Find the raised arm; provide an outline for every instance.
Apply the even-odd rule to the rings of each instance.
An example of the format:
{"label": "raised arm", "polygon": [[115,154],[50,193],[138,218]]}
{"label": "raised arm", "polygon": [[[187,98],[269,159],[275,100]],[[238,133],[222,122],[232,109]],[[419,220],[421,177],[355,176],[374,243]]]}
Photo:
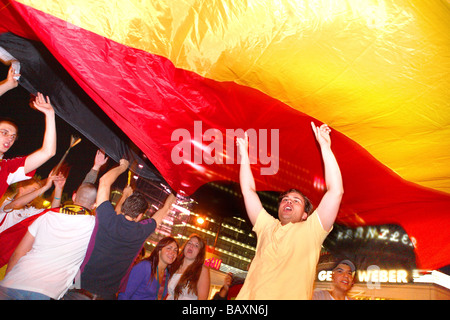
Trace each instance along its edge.
{"label": "raised arm", "polygon": [[129,185],[127,185],[123,190],[121,198],[120,198],[115,207],[115,210],[117,214],[121,214],[121,209],[123,204],[128,197],[132,195],[133,191],[133,188]]}
{"label": "raised arm", "polygon": [[42,194],[49,190],[52,185],[52,180],[53,178],[50,174],[49,176],[46,180],[46,184],[41,187],[33,191],[26,194],[22,195],[19,197],[16,196],[13,201],[4,206],[4,211],[8,212],[10,210],[15,210],[23,208],[26,205]]}
{"label": "raised arm", "polygon": [[11,66],[8,71],[7,78],[4,80],[0,82],[0,96],[7,92],[8,91],[18,86],[18,81],[13,77],[17,76],[20,76],[20,74],[15,74],[15,71],[13,67]]}
{"label": "raised arm", "polygon": [[325,124],[324,124],[317,128],[312,121],[311,125],[317,141],[319,143],[324,164],[325,172],[326,191],[317,208],[317,212],[324,230],[329,231],[333,225],[337,216],[344,190],[343,189],[343,185],[341,173],[336,159],[331,149],[331,140],[330,135],[331,129]]}
{"label": "raised arm", "polygon": [[152,217],[156,222],[158,226],[159,225],[160,225],[164,217],[168,214],[171,207],[174,202],[175,204],[176,198],[176,196],[171,193],[166,199],[163,205],[164,206],[157,211],[156,211]]}
{"label": "raised arm", "polygon": [[61,206],[61,199],[65,183],[66,183],[67,178],[61,173],[57,174],[59,175],[53,177],[53,183],[55,187],[55,188],[51,205],[52,208],[56,208]]}
{"label": "raised arm", "polygon": [[97,150],[96,155],[94,159],[94,164],[90,171],[87,174],[84,179],[82,183],[90,183],[95,184],[98,177],[98,174],[100,169],[108,160],[108,158],[102,150]]}
{"label": "raised arm", "polygon": [[240,170],[239,176],[240,182],[241,191],[243,195],[245,205],[248,216],[252,225],[254,225],[260,212],[263,207],[259,197],[256,191],[255,183],[253,175],[251,170],[249,157],[248,150],[248,137],[246,132],[245,138],[237,138],[237,143],[241,159]]}
{"label": "raised arm", "polygon": [[121,159],[119,165],[111,169],[102,176],[99,181],[99,185],[98,189],[96,202],[98,206],[105,201],[109,201],[111,186],[115,181],[122,173],[126,171],[129,165],[129,160]]}
{"label": "raised arm", "polygon": [[45,115],[45,132],[42,147],[28,156],[25,162],[24,169],[26,174],[38,168],[48,160],[55,155],[56,151],[56,143],[57,139],[56,136],[55,113],[53,108],[48,97],[44,98],[44,97],[41,93],[37,93],[36,99],[33,103],[34,107]]}

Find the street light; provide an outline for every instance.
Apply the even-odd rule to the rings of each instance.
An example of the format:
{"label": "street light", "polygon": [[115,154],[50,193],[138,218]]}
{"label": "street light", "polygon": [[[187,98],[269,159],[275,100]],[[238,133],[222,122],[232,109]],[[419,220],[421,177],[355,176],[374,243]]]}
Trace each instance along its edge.
{"label": "street light", "polygon": [[202,224],[206,221],[205,220],[204,218],[199,216],[196,220],[197,224],[202,225],[204,225]]}

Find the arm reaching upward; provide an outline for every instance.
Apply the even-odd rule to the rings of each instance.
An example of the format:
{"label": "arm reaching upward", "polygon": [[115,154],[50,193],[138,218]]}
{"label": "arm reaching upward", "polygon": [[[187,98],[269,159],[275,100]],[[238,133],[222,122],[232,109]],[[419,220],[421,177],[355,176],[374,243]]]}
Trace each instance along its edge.
{"label": "arm reaching upward", "polygon": [[55,208],[60,207],[63,190],[67,179],[63,174],[59,173],[58,175],[53,178],[53,183],[55,187],[53,198],[51,205],[52,208]]}
{"label": "arm reaching upward", "polygon": [[102,176],[99,181],[99,185],[98,189],[96,202],[98,206],[105,201],[108,201],[109,199],[111,187],[115,181],[122,173],[126,171],[129,165],[128,161],[122,158],[119,165],[111,169]]}
{"label": "arm reaching upward", "polygon": [[96,155],[94,159],[94,164],[90,171],[88,172],[83,181],[83,183],[90,183],[95,184],[96,181],[101,167],[108,161],[108,158],[104,152],[100,150],[97,150]]}
{"label": "arm reaching upward", "polygon": [[331,130],[325,123],[319,127],[316,127],[314,123],[310,122],[317,141],[319,143],[325,168],[325,180],[327,189],[318,206],[317,211],[324,230],[329,231],[333,225],[339,210],[339,208],[344,191],[341,173],[336,159],[331,149],[331,141],[330,134]]}
{"label": "arm reaching upward", "polygon": [[28,156],[25,162],[24,169],[26,174],[38,168],[39,167],[56,154],[56,145],[57,139],[56,135],[55,114],[54,110],[50,102],[49,96],[45,98],[41,93],[37,93],[36,99],[33,103],[34,107],[45,115],[45,132],[42,147]]}
{"label": "arm reaching upward", "polygon": [[13,66],[10,66],[6,79],[0,82],[0,96],[7,92],[8,91],[18,86],[18,81],[14,78],[21,75],[19,74],[15,74],[15,70],[14,70]]}
{"label": "arm reaching upward", "polygon": [[241,159],[239,178],[241,188],[247,213],[251,223],[254,225],[260,212],[263,207],[256,190],[254,178],[251,170],[249,157],[248,150],[248,137],[246,133],[244,138],[237,138],[237,143]]}
{"label": "arm reaching upward", "polygon": [[127,185],[123,190],[121,198],[119,200],[116,205],[115,210],[117,214],[121,214],[121,210],[122,206],[125,201],[133,192],[133,190],[131,186],[129,185]]}
{"label": "arm reaching upward", "polygon": [[164,204],[163,207],[156,211],[152,217],[156,222],[158,226],[159,225],[160,225],[163,219],[168,213],[173,203],[175,203],[176,199],[175,195],[174,195],[171,193],[166,199]]}
{"label": "arm reaching upward", "polygon": [[51,188],[53,179],[53,176],[50,174],[48,178],[46,179],[46,183],[41,187],[33,191],[23,195],[19,196],[19,194],[8,204],[3,207],[6,212],[10,210],[16,210],[20,209]]}

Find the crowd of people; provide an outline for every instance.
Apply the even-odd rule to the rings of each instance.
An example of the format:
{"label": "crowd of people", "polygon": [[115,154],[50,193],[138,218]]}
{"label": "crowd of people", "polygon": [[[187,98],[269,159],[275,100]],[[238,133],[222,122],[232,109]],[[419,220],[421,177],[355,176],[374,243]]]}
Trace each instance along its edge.
{"label": "crowd of people", "polygon": [[[94,157],[94,165],[72,197],[72,202],[61,204],[61,197],[67,177],[63,172],[53,170],[43,182],[34,178],[35,170],[56,154],[56,138],[55,113],[49,97],[37,93],[33,106],[45,115],[45,130],[42,147],[29,155],[5,160],[3,155],[13,146],[19,129],[12,119],[0,119],[0,196],[4,197],[0,209],[0,255],[4,273],[0,286],[0,299],[37,300],[53,299],[74,300],[208,300],[210,288],[210,273],[205,264],[206,242],[199,234],[192,234],[182,246],[174,237],[164,237],[156,245],[149,256],[145,257],[144,243],[169,212],[176,199],[175,194],[169,194],[162,207],[149,218],[143,219],[150,205],[145,196],[127,185],[119,202],[114,206],[109,200],[112,185],[120,175],[127,171],[129,164],[125,158],[98,179],[100,169],[109,159],[100,149]],[[313,292],[315,273],[322,243],[332,229],[344,193],[340,169],[331,149],[330,128],[325,124],[318,127],[312,122],[311,127],[321,152],[325,171],[326,191],[315,210],[308,198],[299,190],[291,189],[280,195],[277,219],[268,214],[257,194],[248,154],[248,137],[238,138],[237,144],[241,160],[239,178],[247,214],[257,236],[257,249],[245,279],[238,279],[231,274],[226,275],[223,286],[213,299],[228,299],[232,298],[249,300],[288,299],[347,299],[356,268],[350,260],[340,261],[333,270],[333,285],[332,290]],[[0,83],[0,95],[18,86],[17,75],[11,67],[5,80]],[[53,187],[51,208],[45,209],[35,200]],[[8,186],[15,186],[15,193],[7,194]]]}

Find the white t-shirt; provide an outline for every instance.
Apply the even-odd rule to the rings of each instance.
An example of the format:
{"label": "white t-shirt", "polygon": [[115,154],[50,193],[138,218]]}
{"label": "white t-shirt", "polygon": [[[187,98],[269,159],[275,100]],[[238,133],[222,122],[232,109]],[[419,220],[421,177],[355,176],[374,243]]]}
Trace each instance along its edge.
{"label": "white t-shirt", "polygon": [[[171,278],[169,281],[168,286],[168,295],[166,299],[167,300],[174,300],[174,294],[175,288],[182,275],[181,273],[175,273]],[[191,292],[188,292],[188,287],[186,286],[182,289],[182,293],[178,296],[178,300],[198,300],[198,296]]]}
{"label": "white t-shirt", "polygon": [[4,207],[13,201],[13,199],[9,197],[5,199],[0,208],[0,233],[12,226],[20,222],[25,219],[34,215],[40,213],[46,209],[38,209],[32,206],[19,209],[15,210],[10,210],[5,212]]}
{"label": "white t-shirt", "polygon": [[95,223],[95,217],[88,215],[70,215],[52,212],[48,212],[37,219],[28,229],[28,230],[35,238],[32,248],[27,254],[23,256],[9,273],[5,277],[0,286],[22,290],[37,292],[48,296],[54,299],[60,299],[65,293],[72,283],[85,256],[88,245]]}

